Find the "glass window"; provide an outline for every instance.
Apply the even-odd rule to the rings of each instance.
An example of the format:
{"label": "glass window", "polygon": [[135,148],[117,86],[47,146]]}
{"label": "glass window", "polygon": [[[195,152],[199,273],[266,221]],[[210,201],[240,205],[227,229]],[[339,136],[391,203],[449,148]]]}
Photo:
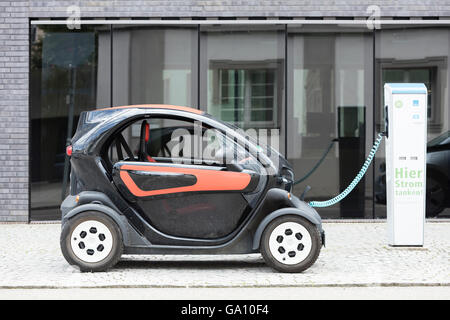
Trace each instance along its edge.
{"label": "glass window", "polygon": [[[177,161],[194,162],[202,157],[194,157],[194,152],[198,150],[193,146],[194,141],[201,141],[202,135],[206,129],[199,123],[196,129],[194,121],[171,118],[152,117],[136,121],[129,125],[116,135],[109,148],[108,153],[109,160],[113,164],[119,161],[125,160],[151,162],[166,162],[171,163]],[[120,144],[116,142],[117,138],[121,139],[120,135],[124,138]],[[131,154],[127,155],[127,147]]]}
{"label": "glass window", "polygon": [[[372,34],[363,29],[339,27],[305,26],[297,27],[293,26],[288,28],[288,96],[287,119],[287,156],[294,169],[295,179],[301,181],[294,187],[294,193],[301,194],[308,184],[313,187],[306,195],[306,200],[321,200],[330,199],[344,190],[361,168],[372,141],[372,63],[373,55]],[[370,172],[362,180],[350,195],[336,206],[320,209],[323,218],[372,218],[372,181]]]}
{"label": "glass window", "polygon": [[[450,49],[450,33],[448,28],[438,28],[430,26],[411,27],[384,25],[382,29],[376,32],[376,82],[375,86],[376,98],[376,126],[379,131],[384,128],[383,95],[384,84],[389,82],[406,83],[424,83],[428,91],[428,111],[427,186],[426,217],[450,218],[450,205],[448,198],[450,183],[450,143],[444,139],[449,135],[450,125],[450,118],[448,97],[450,76],[448,69],[448,64]],[[386,188],[384,144],[381,144],[381,150],[377,153],[375,161],[375,202],[376,216],[380,218],[386,218]],[[443,145],[436,145],[436,141],[443,141]]]}
{"label": "glass window", "polygon": [[110,32],[109,26],[82,25],[80,30],[70,30],[63,26],[33,26],[31,32],[30,88],[31,156],[31,219],[36,220],[48,219],[53,220],[60,219],[59,205],[66,194],[70,168],[68,159],[65,154],[65,148],[68,141],[75,131],[80,112],[110,105]]}
{"label": "glass window", "polygon": [[263,169],[259,163],[246,149],[220,130],[206,126],[200,122],[195,122],[190,119],[185,119],[155,116],[144,120],[140,119],[132,123],[116,134],[111,141],[108,150],[103,156],[108,168],[111,170],[114,164],[120,161],[132,161],[185,164],[219,166],[224,167],[228,164],[238,164],[242,169],[246,169],[261,173]]}
{"label": "glass window", "polygon": [[[447,141],[450,130],[450,115],[448,101],[450,34],[448,27],[385,25],[374,34],[371,30],[353,26],[294,25],[284,26],[241,25],[159,26],[114,24],[112,38],[110,25],[82,25],[80,30],[69,30],[64,26],[32,26],[30,36],[30,98],[31,220],[59,219],[59,206],[66,193],[70,168],[65,152],[66,140],[73,135],[81,111],[111,106],[153,103],[170,104],[200,108],[218,118],[252,132],[262,145],[267,144],[284,153],[294,168],[296,179],[302,181],[294,187],[294,194],[301,194],[307,185],[313,186],[305,200],[322,200],[330,198],[342,191],[358,172],[373,143],[373,132],[383,131],[383,85],[388,82],[423,82],[428,88],[428,145],[427,216],[449,217],[450,155]],[[385,201],[384,146],[382,142],[373,165],[354,191],[338,205],[321,209],[323,218],[384,218],[386,214]],[[139,148],[141,124],[136,123],[122,132],[136,156]],[[149,149],[151,158],[164,157],[165,148]],[[155,133],[168,124],[155,119],[150,124]],[[117,150],[110,155],[118,158]]]}
{"label": "glass window", "polygon": [[437,66],[423,67],[412,66],[408,68],[400,67],[395,68],[394,65],[390,67],[386,65],[381,68],[382,76],[382,86],[384,89],[384,84],[389,83],[424,83],[428,90],[428,101],[427,113],[428,119],[433,119],[435,113],[437,108],[435,105],[435,98],[433,93],[436,82]]}
{"label": "glass window", "polygon": [[197,58],[198,43],[197,28],[187,27],[160,27],[128,25],[113,25],[113,106],[139,104],[170,104],[197,108]]}
{"label": "glass window", "polygon": [[250,129],[257,129],[256,134],[277,150],[284,152],[284,137],[282,137],[284,100],[284,58],[285,54],[284,37],[284,28],[276,27],[210,26],[201,28],[201,49],[200,53],[201,61],[200,75],[201,91],[201,107],[215,117],[236,125],[245,130]]}

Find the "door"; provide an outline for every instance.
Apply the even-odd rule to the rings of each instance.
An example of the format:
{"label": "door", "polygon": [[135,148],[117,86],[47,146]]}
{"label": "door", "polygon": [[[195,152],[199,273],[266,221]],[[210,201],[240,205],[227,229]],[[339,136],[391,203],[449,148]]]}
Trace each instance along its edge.
{"label": "door", "polygon": [[[139,139],[140,141],[136,157],[115,162],[113,170],[113,180],[119,191],[140,214],[155,228],[168,235],[190,238],[213,239],[225,236],[234,231],[251,211],[251,207],[245,195],[259,192],[260,174],[256,160],[240,146],[219,132],[215,132],[215,143],[220,146],[227,138],[226,148],[219,148],[208,156],[206,150],[211,147],[207,142],[211,135],[206,133],[207,128],[195,129],[192,122],[186,120],[151,118],[136,123],[141,127]],[[187,144],[195,140],[201,141],[202,151],[199,156],[191,151],[198,148]],[[222,158],[231,149],[234,155],[233,159],[224,162],[216,161],[218,157]],[[183,142],[182,148],[176,145],[179,141]],[[183,129],[184,134],[180,135],[177,129]]]}

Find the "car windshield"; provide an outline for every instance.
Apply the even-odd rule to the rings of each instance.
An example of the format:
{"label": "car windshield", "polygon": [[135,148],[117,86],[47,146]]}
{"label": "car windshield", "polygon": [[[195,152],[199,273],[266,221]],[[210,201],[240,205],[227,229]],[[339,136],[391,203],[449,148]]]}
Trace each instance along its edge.
{"label": "car windshield", "polygon": [[427,143],[427,146],[431,147],[433,146],[442,145],[450,143],[450,131],[448,131],[443,134],[433,139]]}
{"label": "car windshield", "polygon": [[280,156],[280,152],[277,151],[277,150],[261,141],[258,141],[254,136],[245,134],[245,130],[231,123],[216,119],[218,121],[225,125],[233,130],[233,131],[242,133],[247,139],[260,149],[260,151],[266,150],[270,149],[270,153],[273,153],[279,156]]}

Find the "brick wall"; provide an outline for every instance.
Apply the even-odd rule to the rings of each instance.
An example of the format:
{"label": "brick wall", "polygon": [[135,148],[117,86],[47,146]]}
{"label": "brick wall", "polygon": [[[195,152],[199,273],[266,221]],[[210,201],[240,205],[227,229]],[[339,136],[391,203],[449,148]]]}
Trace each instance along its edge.
{"label": "brick wall", "polygon": [[29,1],[29,13],[31,17],[38,17],[47,16],[56,17],[65,16],[67,6],[74,5],[81,6],[82,16],[87,17],[188,17],[196,16],[203,17],[237,16],[242,17],[285,17],[294,16],[298,17],[307,16],[344,16],[349,17],[354,16],[363,17],[367,15],[366,10],[369,5],[379,5],[383,16],[450,16],[450,4],[448,0],[221,0],[141,0],[119,1],[99,0],[95,1]]}
{"label": "brick wall", "polygon": [[27,1],[0,1],[0,8],[0,221],[28,221],[28,216],[28,32],[28,11],[29,5]]}
{"label": "brick wall", "polygon": [[108,1],[104,0],[90,1],[22,1],[0,1],[0,221],[28,221],[28,129],[29,125],[28,112],[28,90],[29,18],[65,17],[67,6],[76,5],[80,7],[82,17],[90,18],[123,17],[223,17],[227,16],[246,17],[352,17],[365,17],[367,5],[379,5],[383,16],[431,16],[450,17],[450,3],[446,0],[370,0],[366,1],[356,0],[278,0],[257,0],[193,1],[187,0],[165,1],[152,0],[130,1]]}

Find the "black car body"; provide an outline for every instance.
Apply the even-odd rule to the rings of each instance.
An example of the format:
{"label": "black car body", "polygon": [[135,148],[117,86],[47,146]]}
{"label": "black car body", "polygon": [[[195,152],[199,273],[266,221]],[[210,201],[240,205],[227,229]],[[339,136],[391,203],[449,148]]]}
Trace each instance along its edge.
{"label": "black car body", "polygon": [[[315,227],[320,235],[320,242],[325,241],[320,217],[314,209],[290,193],[294,176],[291,166],[279,153],[269,147],[262,147],[246,137],[234,127],[196,109],[163,105],[142,105],[103,109],[82,113],[76,133],[71,141],[71,157],[70,194],[61,205],[63,227],[79,215],[88,212],[102,213],[115,222],[123,239],[123,254],[231,254],[260,252],[261,240],[265,229],[271,222],[282,217],[294,216],[305,220]],[[201,123],[203,129],[213,129],[232,140],[232,148],[221,149],[224,157],[231,150],[245,150],[248,158],[218,164],[213,161],[183,155],[178,159],[165,155],[167,140],[173,133],[170,128],[148,128],[153,118],[188,123]],[[123,130],[136,123],[140,124],[139,146],[134,149],[125,142]],[[74,262],[87,270],[96,271],[95,266]],[[61,244],[65,253],[65,240],[61,237]],[[260,149],[268,150],[270,155]]]}
{"label": "black car body", "polygon": [[[433,139],[427,143],[427,157],[426,170],[427,174],[426,189],[426,216],[430,218],[438,216],[444,209],[450,207],[450,131],[448,131]],[[377,183],[376,199],[378,203],[386,204],[386,187],[385,164],[383,163],[379,166],[380,173]]]}

